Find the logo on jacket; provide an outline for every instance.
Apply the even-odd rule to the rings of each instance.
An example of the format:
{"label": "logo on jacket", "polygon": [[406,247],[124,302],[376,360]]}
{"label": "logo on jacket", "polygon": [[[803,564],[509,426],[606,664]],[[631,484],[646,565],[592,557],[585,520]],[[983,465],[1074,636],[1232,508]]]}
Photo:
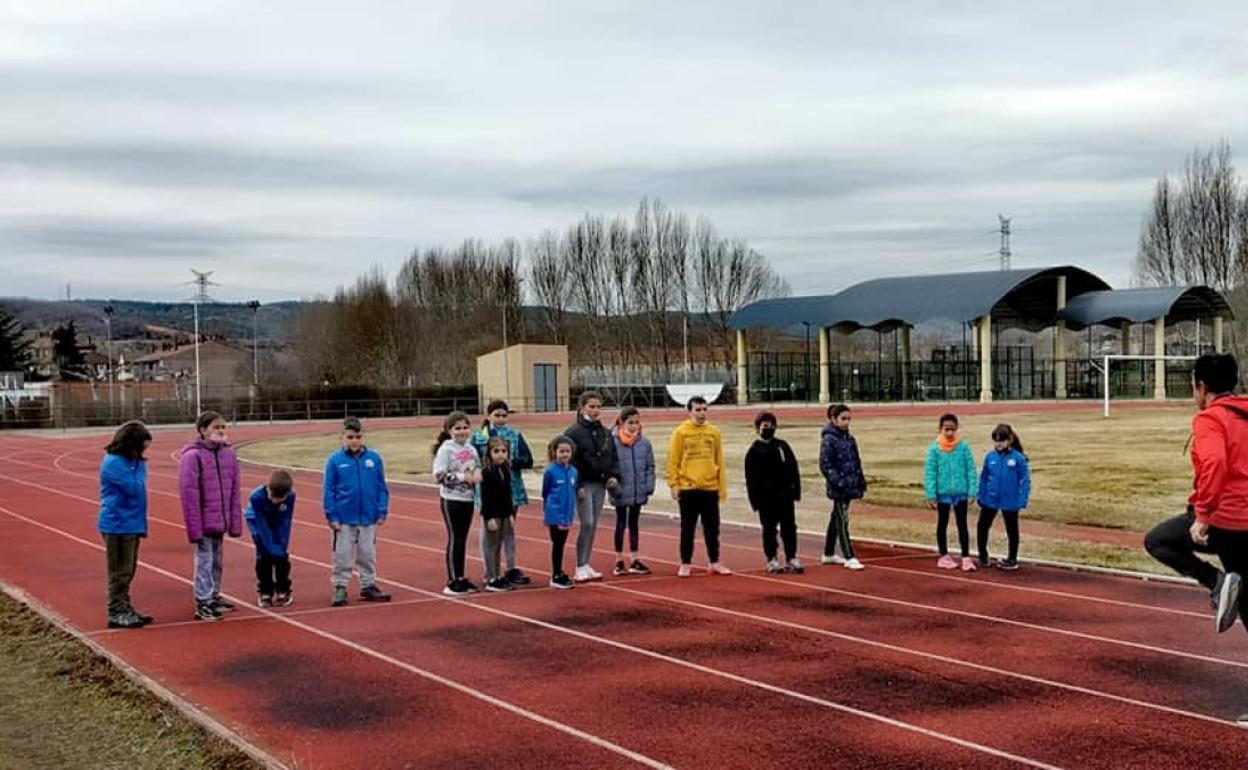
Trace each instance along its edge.
{"label": "logo on jacket", "polygon": [[371,458],[365,459],[365,467],[370,469],[376,467],[374,462]]}

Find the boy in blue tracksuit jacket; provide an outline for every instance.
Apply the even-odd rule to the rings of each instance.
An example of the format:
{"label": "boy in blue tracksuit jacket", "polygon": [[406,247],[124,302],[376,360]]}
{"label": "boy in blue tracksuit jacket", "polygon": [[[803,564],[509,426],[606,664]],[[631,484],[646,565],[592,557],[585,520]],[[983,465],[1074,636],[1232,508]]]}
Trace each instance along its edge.
{"label": "boy in blue tracksuit jacket", "polygon": [[332,606],[344,606],[347,602],[347,587],[354,567],[359,574],[361,587],[360,598],[366,601],[389,601],[391,596],[376,585],[376,528],[383,524],[388,513],[389,496],[381,456],[364,445],[362,426],[358,418],[350,417],[343,421],[342,447],[328,458],[325,466],[323,504],[327,521],[333,533],[333,567],[331,579],[334,589]]}
{"label": "boy in blue tracksuit jacket", "polygon": [[1007,560],[995,563],[999,568],[1012,571],[1018,568],[1017,559],[1019,543],[1019,512],[1028,506],[1031,485],[1029,464],[1018,436],[1009,425],[1000,424],[992,432],[994,447],[985,457],[978,487],[978,499],[981,510],[977,526],[978,551],[980,564],[985,567],[989,565],[988,542],[990,529],[999,511],[1006,524],[1009,552]]}
{"label": "boy in blue tracksuit jacket", "polygon": [[272,472],[267,484],[258,487],[251,493],[245,515],[246,522],[256,548],[255,568],[258,584],[258,603],[259,607],[288,606],[293,603],[290,576],[291,567],[288,552],[296,496],[293,490],[293,480],[288,472],[279,469]]}
{"label": "boy in blue tracksuit jacket", "polygon": [[550,587],[568,589],[575,587],[573,582],[563,569],[563,553],[570,530],[576,518],[578,500],[584,497],[584,491],[579,488],[579,473],[571,463],[575,445],[565,434],[553,438],[548,447],[549,462],[543,476],[542,493],[544,516],[544,522],[548,528],[552,544],[552,563]]}

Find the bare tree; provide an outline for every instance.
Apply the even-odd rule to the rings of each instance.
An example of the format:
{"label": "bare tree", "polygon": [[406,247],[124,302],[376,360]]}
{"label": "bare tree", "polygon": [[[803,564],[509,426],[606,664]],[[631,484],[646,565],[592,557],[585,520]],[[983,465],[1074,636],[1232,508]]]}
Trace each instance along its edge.
{"label": "bare tree", "polygon": [[566,322],[569,300],[571,276],[564,270],[559,235],[548,229],[529,244],[529,282],[535,301],[541,308],[546,319],[548,329],[556,344],[564,344],[567,340]]}
{"label": "bare tree", "polygon": [[1179,212],[1175,195],[1168,177],[1164,176],[1157,181],[1150,210],[1145,215],[1141,230],[1135,268],[1136,281],[1145,285],[1177,285],[1184,280],[1184,272],[1178,239],[1179,223]]}

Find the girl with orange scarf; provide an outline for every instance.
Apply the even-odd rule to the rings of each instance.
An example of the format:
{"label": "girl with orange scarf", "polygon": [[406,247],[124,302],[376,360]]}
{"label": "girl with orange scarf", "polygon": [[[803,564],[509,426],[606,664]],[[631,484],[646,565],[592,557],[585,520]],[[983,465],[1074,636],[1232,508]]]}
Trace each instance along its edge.
{"label": "girl with orange scarf", "polygon": [[[967,442],[958,435],[958,417],[948,413],[941,416],[939,422],[939,434],[929,447],[925,464],[925,489],[928,505],[938,511],[936,535],[939,555],[937,566],[944,569],[960,569],[965,572],[975,571],[976,565],[969,552],[968,506],[978,489],[978,477],[975,459]],[[948,555],[947,530],[951,509],[955,516],[961,552],[960,561]]]}
{"label": "girl with orange scarf", "polygon": [[[612,492],[612,501],[617,513],[614,540],[616,559],[613,575],[650,574],[650,569],[638,558],[640,510],[655,490],[655,461],[651,441],[643,435],[639,412],[636,407],[628,406],[621,410],[613,435],[620,470],[618,487]],[[629,536],[629,556],[625,558],[623,537],[627,528]]]}

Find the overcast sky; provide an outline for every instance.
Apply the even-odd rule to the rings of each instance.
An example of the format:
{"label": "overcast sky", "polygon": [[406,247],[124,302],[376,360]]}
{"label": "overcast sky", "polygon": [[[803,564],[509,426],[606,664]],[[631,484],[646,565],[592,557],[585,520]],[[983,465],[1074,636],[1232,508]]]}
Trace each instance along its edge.
{"label": "overcast sky", "polygon": [[883,11],[861,2],[307,2],[0,2],[0,294],[56,298],[70,282],[74,297],[183,299],[190,268],[215,270],[218,298],[275,300],[327,294],[375,264],[392,275],[414,248],[509,236],[528,238],[589,213],[630,214],[643,195],[712,219],[722,233],[747,238],[799,293],[831,292],[873,276],[995,268],[997,213],[1013,216],[1015,267],[1075,263],[1125,286],[1142,214],[1157,176],[1180,167],[1190,148],[1227,139],[1248,161],[1248,2],[1041,3],[893,2]]}

